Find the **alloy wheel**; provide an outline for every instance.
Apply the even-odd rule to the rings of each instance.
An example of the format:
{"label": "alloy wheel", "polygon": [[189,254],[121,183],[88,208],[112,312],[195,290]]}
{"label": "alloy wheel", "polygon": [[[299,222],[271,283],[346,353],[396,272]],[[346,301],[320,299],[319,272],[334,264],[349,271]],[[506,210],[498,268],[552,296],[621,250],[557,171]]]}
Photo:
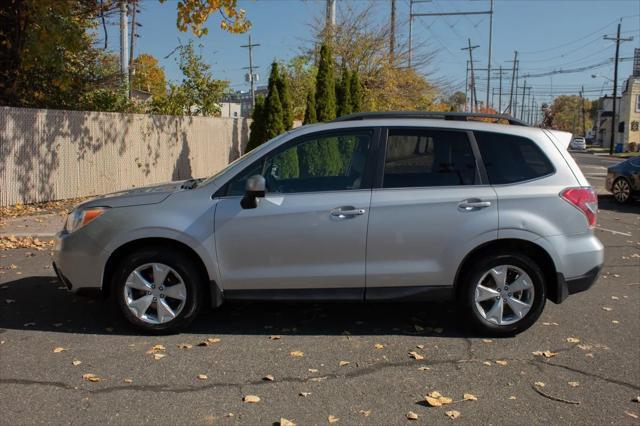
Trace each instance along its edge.
{"label": "alloy wheel", "polygon": [[624,179],[619,179],[614,182],[613,189],[613,193],[614,197],[618,202],[622,203],[626,202],[629,198],[630,194],[630,187],[628,182]]}
{"label": "alloy wheel", "polygon": [[475,289],[475,305],[478,312],[485,320],[491,323],[502,326],[514,324],[524,318],[533,305],[535,292],[533,282],[527,273],[521,268],[511,265],[500,265],[491,268],[483,274],[476,284]]}
{"label": "alloy wheel", "polygon": [[187,288],[181,276],[173,268],[161,263],[148,263],[138,267],[130,273],[126,280],[124,288],[124,301],[129,310],[139,319],[150,324],[161,324],[169,322],[179,315],[185,305],[187,296]]}

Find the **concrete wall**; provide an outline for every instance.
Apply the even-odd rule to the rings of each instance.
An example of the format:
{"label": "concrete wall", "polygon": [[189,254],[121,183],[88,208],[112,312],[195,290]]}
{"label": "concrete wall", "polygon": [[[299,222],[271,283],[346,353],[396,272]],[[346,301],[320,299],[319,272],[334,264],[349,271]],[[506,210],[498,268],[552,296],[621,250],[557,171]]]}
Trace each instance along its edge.
{"label": "concrete wall", "polygon": [[22,203],[38,202],[108,193],[118,190],[163,182],[211,175],[239,156],[243,151],[248,139],[250,120],[229,118],[159,116],[136,114],[47,110],[0,107],[0,206]]}

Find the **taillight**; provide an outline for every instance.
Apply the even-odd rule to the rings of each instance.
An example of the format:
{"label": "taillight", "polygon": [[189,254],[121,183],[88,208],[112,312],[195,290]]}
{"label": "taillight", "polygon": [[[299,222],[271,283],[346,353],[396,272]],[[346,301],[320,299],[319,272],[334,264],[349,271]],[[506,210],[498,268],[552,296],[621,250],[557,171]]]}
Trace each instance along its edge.
{"label": "taillight", "polygon": [[560,193],[561,197],[581,211],[586,217],[589,227],[593,229],[596,225],[598,204],[597,193],[590,187],[577,187],[573,188],[567,188]]}

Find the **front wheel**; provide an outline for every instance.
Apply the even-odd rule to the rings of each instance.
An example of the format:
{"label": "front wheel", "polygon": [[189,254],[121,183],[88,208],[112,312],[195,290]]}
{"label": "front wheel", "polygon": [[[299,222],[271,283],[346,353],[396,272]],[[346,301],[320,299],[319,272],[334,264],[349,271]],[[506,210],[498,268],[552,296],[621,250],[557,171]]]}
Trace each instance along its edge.
{"label": "front wheel", "polygon": [[612,188],[612,192],[615,200],[621,204],[627,203],[630,199],[631,193],[631,188],[628,181],[624,178],[620,177],[614,181]]}
{"label": "front wheel", "polygon": [[536,263],[528,257],[518,254],[497,254],[486,256],[473,265],[464,275],[461,297],[472,326],[481,332],[496,335],[509,335],[518,333],[527,329],[538,319],[542,312],[546,301],[544,275]]}
{"label": "front wheel", "polygon": [[172,252],[159,248],[146,248],[131,254],[122,261],[114,275],[113,288],[117,303],[127,320],[138,329],[146,333],[154,334],[175,332],[187,326],[195,317],[200,309],[201,299],[201,277],[195,264],[189,256],[180,252]]}

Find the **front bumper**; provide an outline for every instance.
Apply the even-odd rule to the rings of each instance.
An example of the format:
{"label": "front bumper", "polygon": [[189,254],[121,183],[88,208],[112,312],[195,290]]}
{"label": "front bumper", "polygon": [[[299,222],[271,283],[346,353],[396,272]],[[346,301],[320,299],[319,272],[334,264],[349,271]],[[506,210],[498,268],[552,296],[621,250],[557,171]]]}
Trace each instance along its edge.
{"label": "front bumper", "polygon": [[56,235],[53,257],[53,267],[60,281],[70,290],[76,293],[86,293],[90,294],[100,292],[102,285],[102,274],[105,262],[104,250],[81,230],[71,233],[63,230]]}

